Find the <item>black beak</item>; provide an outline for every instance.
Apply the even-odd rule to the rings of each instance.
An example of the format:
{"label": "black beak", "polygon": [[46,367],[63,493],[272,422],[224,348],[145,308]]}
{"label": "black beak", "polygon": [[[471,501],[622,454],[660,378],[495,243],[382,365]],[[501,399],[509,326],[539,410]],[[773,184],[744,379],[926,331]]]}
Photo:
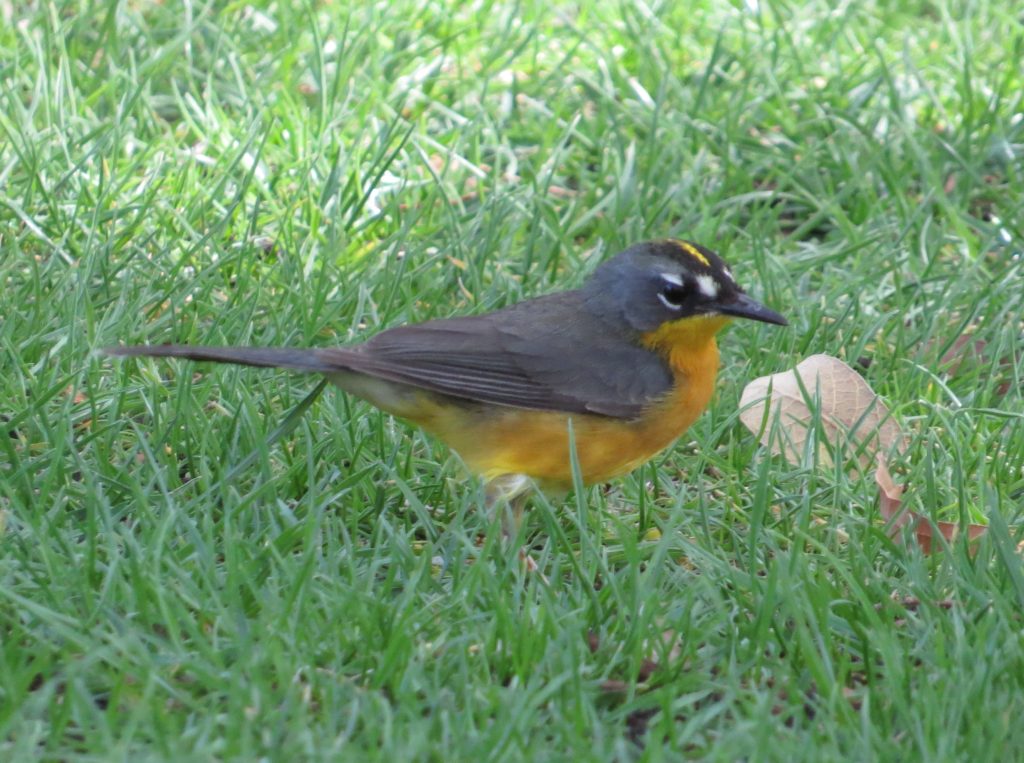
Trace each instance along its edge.
{"label": "black beak", "polygon": [[715,308],[719,313],[783,326],[788,325],[788,321],[781,315],[756,301],[745,294],[740,294],[724,302],[716,304]]}

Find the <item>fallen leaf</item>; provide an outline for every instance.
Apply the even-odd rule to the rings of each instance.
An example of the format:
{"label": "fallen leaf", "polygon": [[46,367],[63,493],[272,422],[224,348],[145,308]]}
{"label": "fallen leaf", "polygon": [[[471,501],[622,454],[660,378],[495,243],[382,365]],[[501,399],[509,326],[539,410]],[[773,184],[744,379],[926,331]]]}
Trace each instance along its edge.
{"label": "fallen leaf", "polygon": [[895,535],[909,520],[909,515],[901,510],[903,488],[895,483],[883,457],[880,454],[877,458],[877,465],[875,473],[875,480],[880,489],[880,510],[883,517],[891,526],[890,534]]}
{"label": "fallen leaf", "polygon": [[[814,355],[799,363],[794,369],[754,380],[744,390],[741,400],[741,421],[776,453],[780,453],[793,464],[800,464],[815,412],[820,412],[821,427],[831,451],[820,444],[818,458],[825,465],[832,464],[831,452],[850,453],[865,468],[875,461],[875,480],[879,488],[880,511],[887,523],[891,537],[903,536],[901,531],[909,526],[918,545],[928,555],[937,548],[936,535],[952,543],[962,528],[957,522],[934,522],[903,505],[903,487],[894,482],[885,458],[892,451],[903,451],[907,445],[906,437],[891,417],[888,410],[862,377],[845,363],[828,355]],[[959,355],[966,348],[978,354],[985,348],[964,338],[953,347]],[[986,532],[986,525],[971,524],[967,526],[968,541],[972,542]],[[783,437],[773,438],[763,422],[777,420]],[[951,360],[948,352],[944,362]]]}
{"label": "fallen leaf", "polygon": [[939,361],[939,366],[949,375],[954,376],[959,372],[962,365],[966,362],[971,365],[975,365],[986,362],[985,351],[987,344],[984,340],[975,339],[970,335],[965,334],[958,337],[953,344],[942,356]]}
{"label": "fallen leaf", "polygon": [[[936,531],[949,543],[953,542],[960,531],[960,524],[950,522],[931,522],[928,518],[902,506],[903,487],[894,482],[883,456],[878,453],[875,479],[880,489],[880,512],[889,525],[889,537],[898,537],[905,526],[911,524],[917,543],[925,554],[932,554],[936,549],[933,543]],[[968,541],[972,543],[987,531],[987,526],[970,523],[967,527]]]}
{"label": "fallen leaf", "polygon": [[[868,468],[876,452],[906,449],[906,438],[886,407],[862,377],[844,362],[831,356],[821,354],[808,357],[793,369],[756,379],[746,386],[741,397],[741,421],[767,445],[796,466],[800,463],[814,414],[807,397],[817,401],[822,427],[833,451],[855,455],[863,468]],[[782,430],[782,438],[774,438],[763,422],[771,423],[777,417]],[[821,444],[818,455],[823,464],[832,464],[831,455]]]}
{"label": "fallen leaf", "polygon": [[77,405],[87,401],[88,398],[84,392],[80,390],[76,390],[73,385],[68,385],[63,391],[64,397],[71,396],[73,397],[72,402]]}
{"label": "fallen leaf", "polygon": [[[1015,363],[1011,357],[1005,356],[994,359],[986,341],[976,338],[971,334],[961,334],[937,362],[939,370],[949,377],[954,377],[963,373],[976,372],[990,377],[996,376],[1000,381],[994,392],[1001,396],[1006,395],[1012,387],[1011,373]],[[938,341],[928,342],[925,349],[934,356],[937,352]]]}
{"label": "fallen leaf", "polygon": [[847,700],[854,711],[859,711],[861,710],[866,692],[861,688],[843,687],[843,697]]}
{"label": "fallen leaf", "polygon": [[[645,641],[644,646],[647,655],[642,661],[639,667],[635,684],[616,679],[607,679],[601,683],[601,690],[607,692],[618,692],[625,691],[632,685],[641,688],[667,665],[677,665],[682,655],[682,648],[678,633],[670,628],[662,632],[658,638]],[[591,654],[597,654],[601,646],[600,638],[596,632],[588,631],[586,638],[587,646]]]}

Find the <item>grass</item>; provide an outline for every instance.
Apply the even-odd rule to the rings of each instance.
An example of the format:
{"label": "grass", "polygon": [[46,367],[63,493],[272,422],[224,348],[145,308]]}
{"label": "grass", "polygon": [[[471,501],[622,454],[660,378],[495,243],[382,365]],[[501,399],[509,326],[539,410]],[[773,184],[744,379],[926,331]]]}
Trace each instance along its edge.
{"label": "grass", "polygon": [[[1024,754],[1022,503],[1024,488],[1022,373],[1024,141],[1021,16],[1003,3],[773,3],[466,4],[10,3],[0,7],[0,320],[0,416],[0,755],[6,760],[613,760],[1013,760]],[[496,520],[477,510],[481,490],[439,444],[330,389],[279,442],[269,436],[316,385],[311,377],[170,362],[110,362],[93,351],[111,343],[148,341],[320,345],[357,341],[388,325],[488,309],[579,283],[599,261],[632,242],[673,234],[718,248],[750,291],[791,318],[789,330],[743,324],[726,331],[717,401],[674,449],[625,479],[561,501],[536,500],[525,529],[550,588],[497,542]],[[930,557],[886,537],[871,476],[773,458],[737,421],[742,384],[819,351],[855,362],[912,436],[898,473],[913,507],[931,518],[991,524],[973,556],[962,542]],[[986,348],[951,374],[937,361],[966,332]]]}

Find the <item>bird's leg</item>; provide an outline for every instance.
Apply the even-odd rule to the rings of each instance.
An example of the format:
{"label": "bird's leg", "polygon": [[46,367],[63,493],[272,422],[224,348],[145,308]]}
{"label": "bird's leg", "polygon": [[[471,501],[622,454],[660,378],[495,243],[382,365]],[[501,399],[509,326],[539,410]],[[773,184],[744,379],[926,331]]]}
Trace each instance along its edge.
{"label": "bird's leg", "polygon": [[[530,491],[533,486],[528,476],[521,474],[505,474],[490,480],[485,487],[485,507],[490,515],[495,511],[502,511],[502,533],[504,541],[512,541],[517,537],[525,505],[529,498]],[[518,554],[529,572],[537,572],[546,583],[546,579],[539,571],[538,565],[523,547]]]}
{"label": "bird's leg", "polygon": [[489,514],[498,511],[502,511],[502,528],[503,538],[512,539],[517,536],[523,509],[531,486],[529,478],[520,474],[505,474],[497,477],[489,481],[485,487],[485,507]]}

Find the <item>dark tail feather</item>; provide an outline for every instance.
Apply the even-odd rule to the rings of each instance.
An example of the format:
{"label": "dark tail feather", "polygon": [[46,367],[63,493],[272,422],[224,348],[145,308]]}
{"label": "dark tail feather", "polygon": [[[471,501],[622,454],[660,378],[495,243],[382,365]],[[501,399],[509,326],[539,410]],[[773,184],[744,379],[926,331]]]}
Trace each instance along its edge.
{"label": "dark tail feather", "polygon": [[347,365],[342,362],[344,352],[336,349],[330,351],[330,359],[324,357],[324,352],[316,349],[240,347],[213,347],[165,344],[157,345],[118,346],[103,348],[102,352],[107,355],[125,357],[135,356],[184,358],[197,361],[208,361],[260,367],[277,367],[309,372],[327,373],[346,369]]}

